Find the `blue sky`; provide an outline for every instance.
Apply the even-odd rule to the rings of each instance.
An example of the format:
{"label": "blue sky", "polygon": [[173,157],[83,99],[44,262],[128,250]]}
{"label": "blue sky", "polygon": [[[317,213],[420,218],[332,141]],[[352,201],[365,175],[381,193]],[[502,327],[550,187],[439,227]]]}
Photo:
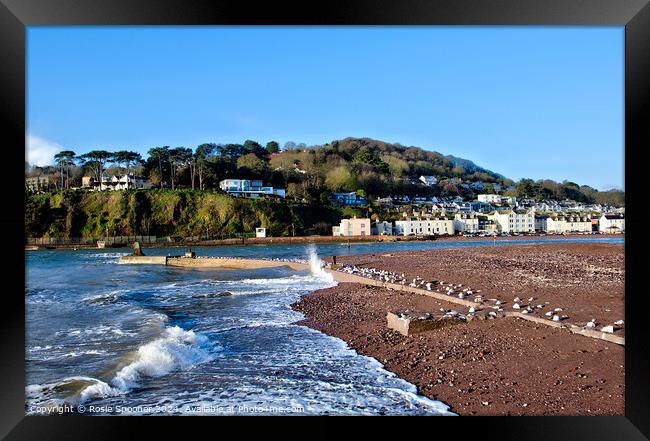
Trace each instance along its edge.
{"label": "blue sky", "polygon": [[70,149],[79,154],[95,149],[129,149],[145,153],[150,147],[162,145],[194,147],[203,142],[229,143],[253,140],[320,144],[349,136],[367,137],[416,146],[466,158],[515,180],[522,178],[568,180],[602,189],[623,188],[624,128],[624,27],[93,27],[29,27],[27,37],[28,161],[43,164],[61,149]]}

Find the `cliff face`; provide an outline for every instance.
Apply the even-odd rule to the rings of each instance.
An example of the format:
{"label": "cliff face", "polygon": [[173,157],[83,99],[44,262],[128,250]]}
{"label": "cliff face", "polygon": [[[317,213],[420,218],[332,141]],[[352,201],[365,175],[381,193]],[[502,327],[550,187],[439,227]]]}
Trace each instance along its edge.
{"label": "cliff face", "polygon": [[275,236],[286,236],[294,234],[304,234],[316,226],[324,229],[326,224],[337,223],[341,216],[337,210],[317,204],[299,204],[281,200],[256,200],[235,198],[219,193],[161,190],[138,190],[134,191],[100,192],[69,191],[39,195],[26,195],[25,206],[26,236],[31,237],[98,237],[107,235],[206,236],[231,236],[238,233],[254,232],[256,227],[266,227],[268,234]]}

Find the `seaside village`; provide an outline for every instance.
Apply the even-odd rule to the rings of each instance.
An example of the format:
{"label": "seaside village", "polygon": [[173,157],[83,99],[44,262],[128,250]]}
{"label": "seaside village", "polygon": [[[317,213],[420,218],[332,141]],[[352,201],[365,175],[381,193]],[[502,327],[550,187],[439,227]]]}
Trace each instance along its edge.
{"label": "seaside village", "polygon": [[[333,236],[387,236],[391,235],[408,236],[431,236],[448,235],[481,236],[535,234],[611,234],[624,233],[624,208],[611,207],[598,204],[588,205],[569,200],[564,201],[523,199],[492,194],[479,194],[476,201],[465,201],[459,197],[423,197],[395,196],[376,199],[375,203],[385,210],[399,212],[404,219],[393,222],[360,218],[343,219],[339,225],[332,227]],[[261,180],[227,179],[220,182],[219,188],[230,195],[242,197],[259,197],[270,196],[285,197],[285,190],[263,185]],[[332,193],[332,201],[335,205],[359,207],[367,206],[369,201],[355,192],[343,193]],[[427,186],[436,179],[432,176],[423,176],[419,179]],[[410,212],[399,211],[406,205],[416,208]]]}
{"label": "seaside village", "polygon": [[[585,204],[570,200],[565,201],[524,199],[496,194],[478,194],[475,201],[466,201],[459,197],[411,197],[404,195],[392,196],[374,199],[373,204],[401,219],[394,222],[384,221],[368,217],[344,219],[339,224],[332,227],[332,236],[410,236],[419,237],[453,235],[474,236],[500,236],[538,234],[560,235],[567,234],[622,234],[625,230],[624,207],[615,207],[596,204]],[[219,189],[232,196],[249,198],[270,197],[286,198],[286,190],[263,185],[262,180],[236,179],[224,179],[219,184]],[[82,180],[82,188],[92,191],[110,191],[151,188],[150,182],[139,176],[128,174],[121,176],[104,176],[101,182],[92,177],[84,176]],[[368,207],[371,201],[355,192],[335,193],[331,195],[332,203],[340,207]],[[423,185],[434,185],[436,180],[435,176],[421,176],[419,180]],[[26,185],[36,191],[41,183],[33,181],[40,178],[27,178]]]}
{"label": "seaside village", "polygon": [[466,202],[459,198],[430,198],[425,200],[411,201],[411,206],[417,207],[413,211],[401,213],[402,219],[392,222],[362,218],[343,219],[339,225],[333,227],[333,236],[397,235],[406,236],[429,236],[450,235],[479,236],[500,236],[538,234],[622,234],[625,230],[624,208],[607,207],[596,204],[587,205],[568,200],[560,202],[552,200],[540,201],[501,196],[494,194],[478,194],[478,201]]}

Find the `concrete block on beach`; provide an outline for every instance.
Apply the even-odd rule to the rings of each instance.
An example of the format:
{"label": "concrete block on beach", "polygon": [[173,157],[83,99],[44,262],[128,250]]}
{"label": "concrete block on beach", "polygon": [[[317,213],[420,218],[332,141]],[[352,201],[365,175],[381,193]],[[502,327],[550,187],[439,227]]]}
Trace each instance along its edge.
{"label": "concrete block on beach", "polygon": [[419,333],[430,331],[444,327],[465,323],[457,317],[444,317],[424,316],[420,314],[401,312],[387,312],[387,327],[396,331],[403,335],[408,336]]}

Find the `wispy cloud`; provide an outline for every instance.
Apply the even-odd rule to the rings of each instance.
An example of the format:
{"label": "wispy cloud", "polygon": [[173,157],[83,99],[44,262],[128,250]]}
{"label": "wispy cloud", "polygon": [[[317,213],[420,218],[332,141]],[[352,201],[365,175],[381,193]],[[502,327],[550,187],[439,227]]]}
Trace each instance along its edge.
{"label": "wispy cloud", "polygon": [[26,143],[27,144],[26,159],[30,165],[36,165],[41,166],[52,165],[54,161],[53,157],[57,153],[63,150],[63,147],[57,143],[28,133]]}

